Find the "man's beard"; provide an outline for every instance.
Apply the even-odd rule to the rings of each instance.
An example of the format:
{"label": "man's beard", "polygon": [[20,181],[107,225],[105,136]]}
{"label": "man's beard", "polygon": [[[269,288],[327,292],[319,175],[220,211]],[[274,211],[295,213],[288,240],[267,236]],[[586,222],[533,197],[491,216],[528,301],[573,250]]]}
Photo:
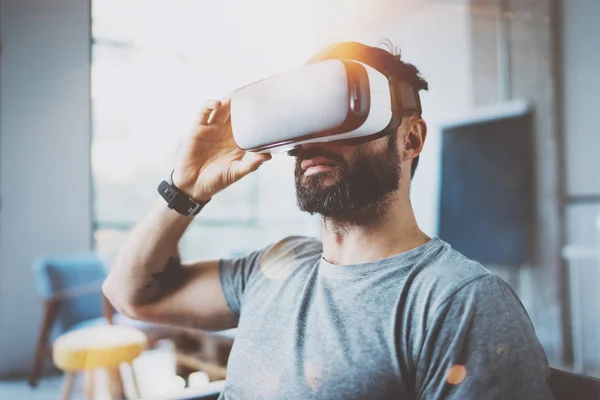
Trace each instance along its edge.
{"label": "man's beard", "polygon": [[[299,208],[312,214],[320,214],[326,219],[345,226],[370,225],[377,222],[387,211],[389,201],[392,195],[399,187],[399,182],[401,174],[401,164],[396,145],[397,140],[396,135],[389,135],[387,150],[377,154],[362,155],[358,153],[351,165],[343,158],[337,154],[316,148],[311,148],[301,151],[296,158],[295,177],[297,200]],[[311,175],[305,176],[301,166],[301,161],[313,158],[321,155],[336,164],[332,169]]]}

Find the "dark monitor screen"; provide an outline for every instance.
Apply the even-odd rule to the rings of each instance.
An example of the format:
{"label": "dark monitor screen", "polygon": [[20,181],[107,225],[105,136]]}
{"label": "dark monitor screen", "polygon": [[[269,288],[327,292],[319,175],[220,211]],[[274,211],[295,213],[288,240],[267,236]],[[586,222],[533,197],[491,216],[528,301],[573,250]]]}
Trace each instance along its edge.
{"label": "dark monitor screen", "polygon": [[534,198],[534,181],[533,164],[534,156],[532,111],[526,103],[501,107],[478,116],[442,126],[442,137],[441,190],[439,224],[439,237],[446,241],[465,256],[485,264],[518,266],[528,260],[531,243]]}

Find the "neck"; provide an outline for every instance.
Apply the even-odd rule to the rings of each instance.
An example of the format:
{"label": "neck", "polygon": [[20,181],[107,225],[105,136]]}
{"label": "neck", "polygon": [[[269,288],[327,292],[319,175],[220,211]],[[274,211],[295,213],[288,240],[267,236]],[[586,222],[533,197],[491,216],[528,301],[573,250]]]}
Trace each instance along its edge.
{"label": "neck", "polygon": [[[339,265],[350,265],[380,260],[409,250],[426,243],[430,238],[419,229],[411,206],[407,196],[403,196],[406,200],[400,199],[397,192],[383,204],[377,206],[372,210],[362,210],[357,213],[368,213],[372,215],[355,215],[356,219],[351,215],[347,215],[342,218],[323,218],[322,223],[323,251],[323,258],[329,263]],[[353,220],[357,223],[349,222]]]}

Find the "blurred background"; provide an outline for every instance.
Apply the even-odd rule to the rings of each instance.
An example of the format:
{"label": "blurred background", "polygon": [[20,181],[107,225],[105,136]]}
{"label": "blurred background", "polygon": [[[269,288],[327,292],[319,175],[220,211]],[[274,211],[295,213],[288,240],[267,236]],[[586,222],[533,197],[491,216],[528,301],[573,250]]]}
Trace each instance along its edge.
{"label": "blurred background", "polygon": [[[64,331],[47,321],[59,278],[44,276],[43,259],[95,254],[107,268],[129,232],[157,199],[156,184],[169,176],[177,146],[206,98],[221,98],[239,86],[296,67],[332,41],[359,41],[373,46],[386,37],[401,49],[403,59],[418,66],[431,88],[421,96],[429,134],[412,187],[412,203],[423,231],[440,237],[504,278],[518,293],[531,318],[552,366],[600,378],[600,177],[600,140],[596,117],[600,109],[600,24],[599,0],[324,0],[226,0],[215,2],[192,0],[6,0],[0,1],[0,376],[0,397],[57,398],[60,376],[48,360],[41,364],[39,388],[30,390],[24,380],[31,372],[42,340],[49,344]],[[297,210],[293,181],[293,158],[281,155],[213,199],[183,238],[181,250],[185,259],[238,256],[289,235],[320,236],[320,220]],[[169,358],[138,369],[152,371],[164,363],[179,364],[179,360]],[[158,377],[139,379],[142,392]],[[176,390],[184,384],[171,379]]]}

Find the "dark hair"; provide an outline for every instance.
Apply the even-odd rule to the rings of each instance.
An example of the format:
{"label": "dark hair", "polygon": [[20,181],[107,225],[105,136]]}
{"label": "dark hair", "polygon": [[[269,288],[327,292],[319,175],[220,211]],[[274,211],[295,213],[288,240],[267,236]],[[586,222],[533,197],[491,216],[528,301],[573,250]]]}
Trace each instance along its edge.
{"label": "dark hair", "polygon": [[[347,58],[362,62],[371,66],[387,76],[391,76],[398,80],[411,84],[415,91],[428,90],[428,83],[421,75],[420,71],[412,64],[404,62],[401,58],[401,51],[389,39],[385,38],[378,43],[377,47],[368,46],[364,44],[356,42],[341,42],[332,44],[311,58],[308,62],[315,62],[323,59],[340,58]],[[411,167],[411,179],[413,178],[419,161],[419,155],[413,161]],[[409,114],[404,116],[414,116]],[[387,49],[380,47],[385,46]]]}

